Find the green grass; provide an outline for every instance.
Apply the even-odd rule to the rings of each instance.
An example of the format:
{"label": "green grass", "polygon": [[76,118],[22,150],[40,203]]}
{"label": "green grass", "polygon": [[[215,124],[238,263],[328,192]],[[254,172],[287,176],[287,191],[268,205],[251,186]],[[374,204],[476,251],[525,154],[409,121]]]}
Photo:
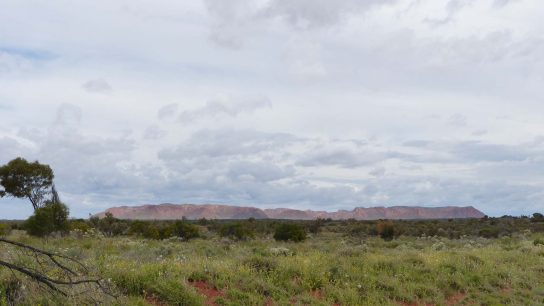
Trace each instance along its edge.
{"label": "green grass", "polygon": [[[340,233],[324,232],[299,243],[281,243],[267,237],[246,241],[226,241],[214,236],[207,239],[196,239],[188,242],[147,240],[127,237],[101,238],[51,238],[46,241],[16,233],[15,238],[30,244],[79,258],[116,287],[121,297],[106,303],[121,305],[203,305],[208,299],[192,286],[191,282],[199,282],[218,295],[214,299],[216,305],[264,305],[268,302],[274,305],[395,305],[415,304],[420,305],[533,305],[544,304],[544,245],[533,242],[543,237],[531,235],[497,239],[467,238],[452,240],[441,238],[401,238],[385,242],[381,238],[351,239]],[[21,277],[27,291],[34,290],[32,294],[23,294],[19,301],[21,305],[57,305],[85,304],[75,298],[55,297],[32,286],[31,280]],[[5,292],[8,286],[21,288],[20,284],[13,284],[12,273],[0,267],[0,305],[7,305]]]}

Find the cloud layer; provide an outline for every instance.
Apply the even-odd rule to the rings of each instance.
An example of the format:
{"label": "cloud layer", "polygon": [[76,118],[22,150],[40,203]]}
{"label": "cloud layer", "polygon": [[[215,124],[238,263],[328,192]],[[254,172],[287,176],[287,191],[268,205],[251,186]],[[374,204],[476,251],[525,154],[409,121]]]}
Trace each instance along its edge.
{"label": "cloud layer", "polygon": [[[527,214],[544,210],[544,145],[544,93],[540,87],[544,79],[544,26],[540,20],[544,10],[537,0],[466,0],[316,1],[298,0],[228,1],[206,0],[189,4],[172,1],[159,5],[130,1],[79,3],[65,2],[31,5],[10,1],[2,3],[0,35],[0,164],[18,156],[50,164],[55,171],[57,186],[75,216],[83,217],[113,205],[169,202],[180,203],[224,203],[333,210],[358,206],[393,205],[474,205],[490,215]],[[25,201],[0,199],[1,218],[24,218],[32,212]]]}

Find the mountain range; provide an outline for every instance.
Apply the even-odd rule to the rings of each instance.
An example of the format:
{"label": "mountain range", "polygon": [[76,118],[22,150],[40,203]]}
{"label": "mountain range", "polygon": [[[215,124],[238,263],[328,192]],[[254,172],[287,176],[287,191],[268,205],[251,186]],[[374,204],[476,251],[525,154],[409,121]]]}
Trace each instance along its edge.
{"label": "mountain range", "polygon": [[107,213],[111,213],[114,217],[123,219],[158,220],[186,219],[246,219],[250,218],[261,219],[287,219],[310,220],[319,218],[368,220],[385,219],[439,219],[462,218],[480,218],[486,215],[472,206],[461,207],[457,206],[433,207],[401,206],[383,207],[357,207],[352,210],[339,210],[334,212],[307,210],[301,210],[286,208],[262,209],[254,207],[208,204],[161,204],[157,205],[123,206],[110,208],[96,215],[101,218]]}

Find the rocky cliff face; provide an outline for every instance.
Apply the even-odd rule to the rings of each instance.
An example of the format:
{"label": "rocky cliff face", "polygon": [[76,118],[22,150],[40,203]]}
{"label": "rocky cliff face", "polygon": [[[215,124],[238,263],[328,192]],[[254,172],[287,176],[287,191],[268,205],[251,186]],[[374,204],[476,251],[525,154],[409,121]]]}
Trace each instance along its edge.
{"label": "rocky cliff face", "polygon": [[263,209],[251,207],[206,204],[202,205],[188,204],[177,205],[173,204],[162,204],[158,205],[128,206],[110,208],[96,216],[103,217],[107,211],[117,218],[126,219],[157,220],[180,219],[184,217],[188,219],[246,219],[250,218],[261,219],[289,219],[310,220],[318,218],[370,220],[381,219],[438,219],[461,218],[480,218],[484,216],[482,212],[471,206],[463,207],[452,206],[442,207],[411,207],[405,206],[383,207],[358,207],[352,210],[341,210],[334,212],[288,209],[289,208]]}

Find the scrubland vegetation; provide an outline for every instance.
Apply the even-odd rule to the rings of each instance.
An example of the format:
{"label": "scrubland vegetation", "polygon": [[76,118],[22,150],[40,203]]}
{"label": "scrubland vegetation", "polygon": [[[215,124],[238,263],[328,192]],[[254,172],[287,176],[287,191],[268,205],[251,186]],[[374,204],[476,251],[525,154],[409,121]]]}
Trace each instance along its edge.
{"label": "scrubland vegetation", "polygon": [[[382,221],[326,220],[302,221],[252,220],[230,221],[209,220],[187,221],[159,221],[153,222],[118,220],[110,216],[102,219],[70,220],[71,230],[69,234],[45,238],[31,237],[24,232],[24,222],[3,223],[0,228],[4,237],[74,258],[90,267],[89,275],[102,278],[114,293],[114,298],[95,288],[83,295],[70,295],[78,291],[77,286],[68,290],[68,297],[53,293],[39,286],[29,278],[5,268],[0,268],[0,305],[64,305],[100,303],[115,305],[506,305],[535,305],[544,304],[544,224],[538,214],[531,218],[486,218],[478,220]],[[0,259],[22,260],[24,256],[10,247],[2,247]]]}

